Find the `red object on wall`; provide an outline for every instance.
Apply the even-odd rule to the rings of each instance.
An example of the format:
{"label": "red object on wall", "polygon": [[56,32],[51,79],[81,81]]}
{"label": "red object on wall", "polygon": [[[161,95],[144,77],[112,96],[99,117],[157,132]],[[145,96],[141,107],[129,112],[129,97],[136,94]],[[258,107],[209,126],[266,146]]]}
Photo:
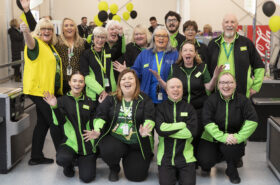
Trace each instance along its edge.
{"label": "red object on wall", "polygon": [[[256,28],[256,41],[255,46],[261,57],[265,57],[265,53],[267,50],[267,57],[270,58],[270,49],[271,31],[268,25],[257,25]],[[251,25],[240,25],[239,24],[237,32],[242,31],[246,37],[253,41],[253,26]],[[264,62],[264,59],[263,60]]]}

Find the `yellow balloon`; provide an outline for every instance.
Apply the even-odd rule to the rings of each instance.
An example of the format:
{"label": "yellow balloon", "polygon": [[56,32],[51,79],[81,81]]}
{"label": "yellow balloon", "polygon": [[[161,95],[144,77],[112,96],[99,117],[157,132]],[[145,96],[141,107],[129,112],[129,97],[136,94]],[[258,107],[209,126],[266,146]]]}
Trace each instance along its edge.
{"label": "yellow balloon", "polygon": [[269,21],[269,26],[272,32],[277,32],[280,28],[280,16],[272,16]]}
{"label": "yellow balloon", "polygon": [[99,11],[105,10],[103,11],[108,11],[108,3],[105,1],[100,1],[100,4],[99,2],[98,7]]}
{"label": "yellow balloon", "polygon": [[132,11],[134,6],[133,5],[130,1],[126,6],[127,9],[130,13]]}
{"label": "yellow balloon", "polygon": [[98,15],[95,15],[94,20],[95,24],[98,26],[102,26],[103,23],[99,20]]}
{"label": "yellow balloon", "polygon": [[123,12],[122,17],[123,15],[123,19],[127,21],[130,17],[130,13],[128,12]]}
{"label": "yellow balloon", "polygon": [[121,22],[121,17],[118,15],[114,15],[112,19],[117,21]]}
{"label": "yellow balloon", "polygon": [[118,5],[114,3],[115,4],[110,5],[110,11],[112,14],[116,14],[118,11]]}

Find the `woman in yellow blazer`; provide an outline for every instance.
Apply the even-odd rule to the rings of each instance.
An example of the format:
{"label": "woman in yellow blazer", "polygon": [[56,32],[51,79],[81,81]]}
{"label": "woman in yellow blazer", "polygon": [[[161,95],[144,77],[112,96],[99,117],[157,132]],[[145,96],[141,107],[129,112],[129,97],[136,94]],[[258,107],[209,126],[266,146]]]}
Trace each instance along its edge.
{"label": "woman in yellow blazer", "polygon": [[52,94],[58,95],[62,95],[63,80],[61,60],[54,46],[57,40],[52,22],[43,18],[37,24],[34,32],[30,33],[28,26],[23,22],[20,26],[23,33],[26,45],[24,52],[24,58],[25,62],[23,80],[23,93],[29,96],[30,99],[36,104],[37,122],[33,134],[32,143],[31,158],[29,161],[29,165],[46,164],[53,163],[53,159],[45,158],[43,152],[42,152],[46,135],[49,128],[55,146],[59,146],[61,136],[60,129],[56,128],[53,123],[51,110],[49,105],[43,100],[43,93],[48,91]]}

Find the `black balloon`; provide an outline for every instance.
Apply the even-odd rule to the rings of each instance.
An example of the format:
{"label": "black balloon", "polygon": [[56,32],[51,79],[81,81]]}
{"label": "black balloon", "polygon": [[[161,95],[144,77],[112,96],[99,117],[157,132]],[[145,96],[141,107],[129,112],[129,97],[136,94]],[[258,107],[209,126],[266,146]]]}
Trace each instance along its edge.
{"label": "black balloon", "polygon": [[109,13],[109,20],[113,20],[112,19],[114,15],[115,14]]}
{"label": "black balloon", "polygon": [[269,17],[273,15],[276,9],[276,6],[274,2],[272,1],[268,1],[264,3],[262,7],[263,13],[267,16]]}
{"label": "black balloon", "polygon": [[107,12],[103,10],[104,11],[100,11],[98,14],[98,18],[101,22],[105,22],[108,18],[108,16]]}
{"label": "black balloon", "polygon": [[134,10],[130,12],[130,16],[133,20],[134,19],[137,17],[137,12]]}
{"label": "black balloon", "polygon": [[23,8],[20,2],[20,0],[16,0],[16,3],[19,9],[21,9],[23,12]]}

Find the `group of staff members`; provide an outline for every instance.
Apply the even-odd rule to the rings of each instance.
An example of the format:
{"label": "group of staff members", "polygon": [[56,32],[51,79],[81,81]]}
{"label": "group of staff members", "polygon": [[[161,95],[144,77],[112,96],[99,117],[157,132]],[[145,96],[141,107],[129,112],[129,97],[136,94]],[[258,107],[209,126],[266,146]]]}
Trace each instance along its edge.
{"label": "group of staff members", "polygon": [[[53,25],[50,20],[43,18],[37,24],[33,33],[29,33],[32,25],[20,24],[26,44],[25,53],[25,68],[23,82],[23,90],[36,105],[37,117],[37,124],[34,130],[30,165],[54,163],[52,159],[45,158],[42,151],[47,130],[51,127],[51,134],[57,153],[57,164],[63,167],[64,174],[68,177],[74,177],[74,161],[78,163],[80,179],[84,182],[90,182],[95,179],[96,169],[96,159],[99,155],[110,168],[109,181],[115,181],[119,180],[120,164],[121,159],[125,176],[129,180],[138,182],[143,181],[147,178],[150,164],[153,157],[154,133],[154,127],[159,136],[159,143],[157,157],[160,184],[175,184],[177,180],[182,184],[195,184],[195,174],[196,164],[200,165],[203,170],[209,171],[218,161],[225,160],[227,164],[226,174],[232,183],[240,183],[240,179],[237,169],[237,162],[245,153],[245,141],[253,132],[257,125],[257,118],[256,113],[249,100],[243,95],[236,92],[237,85],[234,76],[228,72],[224,73],[227,64],[213,68],[212,78],[209,73],[207,64],[202,60],[205,55],[201,54],[203,46],[198,43],[192,35],[197,31],[197,25],[192,22],[185,22],[184,27],[185,35],[192,37],[181,44],[179,51],[172,47],[175,37],[171,38],[170,32],[166,27],[158,26],[154,31],[151,38],[147,29],[141,25],[137,25],[134,30],[132,42],[126,46],[126,53],[121,50],[123,39],[116,30],[120,30],[117,23],[109,22],[106,28],[96,27],[93,31],[92,43],[89,47],[86,42],[79,37],[75,22],[71,19],[65,18],[62,25],[62,33],[57,40]],[[30,20],[29,0],[21,0],[26,17]],[[177,16],[168,14],[166,18],[167,22],[172,23],[168,18]],[[207,97],[217,84],[216,92]],[[114,70],[120,73],[116,75]]]}

